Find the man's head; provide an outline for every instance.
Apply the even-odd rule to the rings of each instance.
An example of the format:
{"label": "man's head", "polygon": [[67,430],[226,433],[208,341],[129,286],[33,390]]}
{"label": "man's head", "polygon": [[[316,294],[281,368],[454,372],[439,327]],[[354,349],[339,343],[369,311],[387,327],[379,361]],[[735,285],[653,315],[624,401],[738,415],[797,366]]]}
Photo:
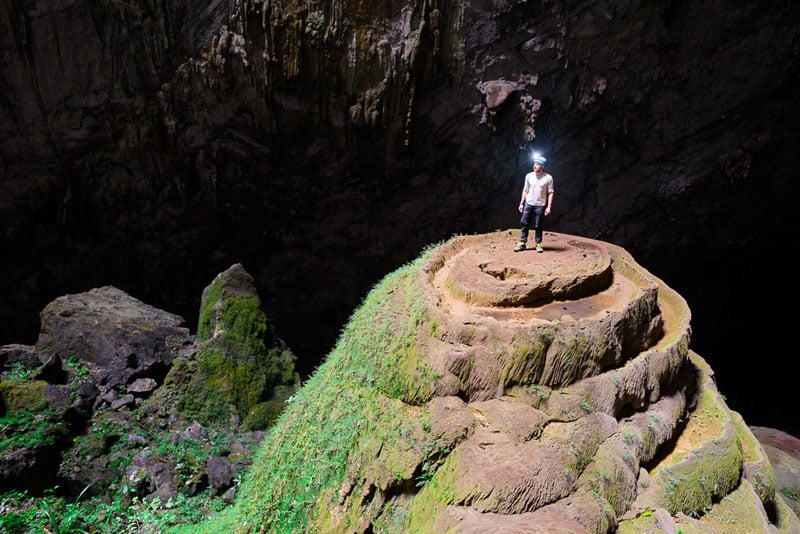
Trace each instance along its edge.
{"label": "man's head", "polygon": [[547,160],[545,157],[538,153],[534,153],[532,157],[534,170],[538,171],[543,170]]}

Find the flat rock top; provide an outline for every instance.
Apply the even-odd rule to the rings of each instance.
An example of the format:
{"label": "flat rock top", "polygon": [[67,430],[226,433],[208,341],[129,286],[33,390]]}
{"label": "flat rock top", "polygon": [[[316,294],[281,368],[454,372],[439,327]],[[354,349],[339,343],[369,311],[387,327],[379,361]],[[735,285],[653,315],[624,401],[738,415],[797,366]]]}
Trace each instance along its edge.
{"label": "flat rock top", "polygon": [[451,258],[446,283],[451,292],[469,303],[490,306],[515,306],[540,304],[557,299],[568,300],[580,298],[594,293],[609,286],[611,282],[611,257],[608,249],[590,240],[569,235],[547,232],[543,243],[544,253],[538,253],[532,248],[519,252],[512,251],[515,244],[505,232],[492,233],[462,249]]}

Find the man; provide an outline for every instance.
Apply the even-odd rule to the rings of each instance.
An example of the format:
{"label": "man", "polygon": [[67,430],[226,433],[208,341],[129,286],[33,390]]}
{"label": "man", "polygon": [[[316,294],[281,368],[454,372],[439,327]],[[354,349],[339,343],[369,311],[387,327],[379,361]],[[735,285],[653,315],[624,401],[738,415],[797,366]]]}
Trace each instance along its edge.
{"label": "man", "polygon": [[526,174],[520,203],[518,209],[522,214],[520,239],[513,251],[517,252],[526,250],[529,231],[532,222],[535,230],[535,248],[538,253],[544,252],[541,245],[543,233],[542,229],[544,216],[550,215],[554,193],[553,177],[545,171],[546,158],[535,152],[533,159],[533,171]]}

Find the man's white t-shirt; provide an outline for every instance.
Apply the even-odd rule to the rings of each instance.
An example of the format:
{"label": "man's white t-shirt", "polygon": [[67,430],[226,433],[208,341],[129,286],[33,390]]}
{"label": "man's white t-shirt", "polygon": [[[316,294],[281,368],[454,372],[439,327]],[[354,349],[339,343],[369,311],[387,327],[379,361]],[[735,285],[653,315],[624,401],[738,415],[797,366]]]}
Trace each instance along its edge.
{"label": "man's white t-shirt", "polygon": [[553,178],[549,173],[545,173],[540,177],[533,171],[526,174],[525,179],[525,184],[524,189],[527,193],[525,200],[527,204],[541,206],[547,206],[547,198],[550,193],[554,193],[553,182]]}

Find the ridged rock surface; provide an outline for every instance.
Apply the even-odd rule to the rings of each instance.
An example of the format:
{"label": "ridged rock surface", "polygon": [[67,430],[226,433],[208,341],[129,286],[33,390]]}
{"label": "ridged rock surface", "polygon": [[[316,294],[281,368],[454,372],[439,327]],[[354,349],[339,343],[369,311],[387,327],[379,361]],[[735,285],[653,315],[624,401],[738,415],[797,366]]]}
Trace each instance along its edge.
{"label": "ridged rock surface", "polygon": [[[639,265],[626,250],[609,243],[561,233],[545,232],[545,252],[512,252],[515,230],[451,238],[380,281],[352,316],[335,349],[297,395],[267,437],[234,506],[211,524],[193,526],[191,532],[368,532],[641,533],[655,530],[728,534],[732,532],[799,532],[800,522],[777,489],[770,459],[738,413],[730,409],[717,389],[711,368],[691,348],[690,310],[682,297]],[[537,299],[516,298],[534,293]]]}

